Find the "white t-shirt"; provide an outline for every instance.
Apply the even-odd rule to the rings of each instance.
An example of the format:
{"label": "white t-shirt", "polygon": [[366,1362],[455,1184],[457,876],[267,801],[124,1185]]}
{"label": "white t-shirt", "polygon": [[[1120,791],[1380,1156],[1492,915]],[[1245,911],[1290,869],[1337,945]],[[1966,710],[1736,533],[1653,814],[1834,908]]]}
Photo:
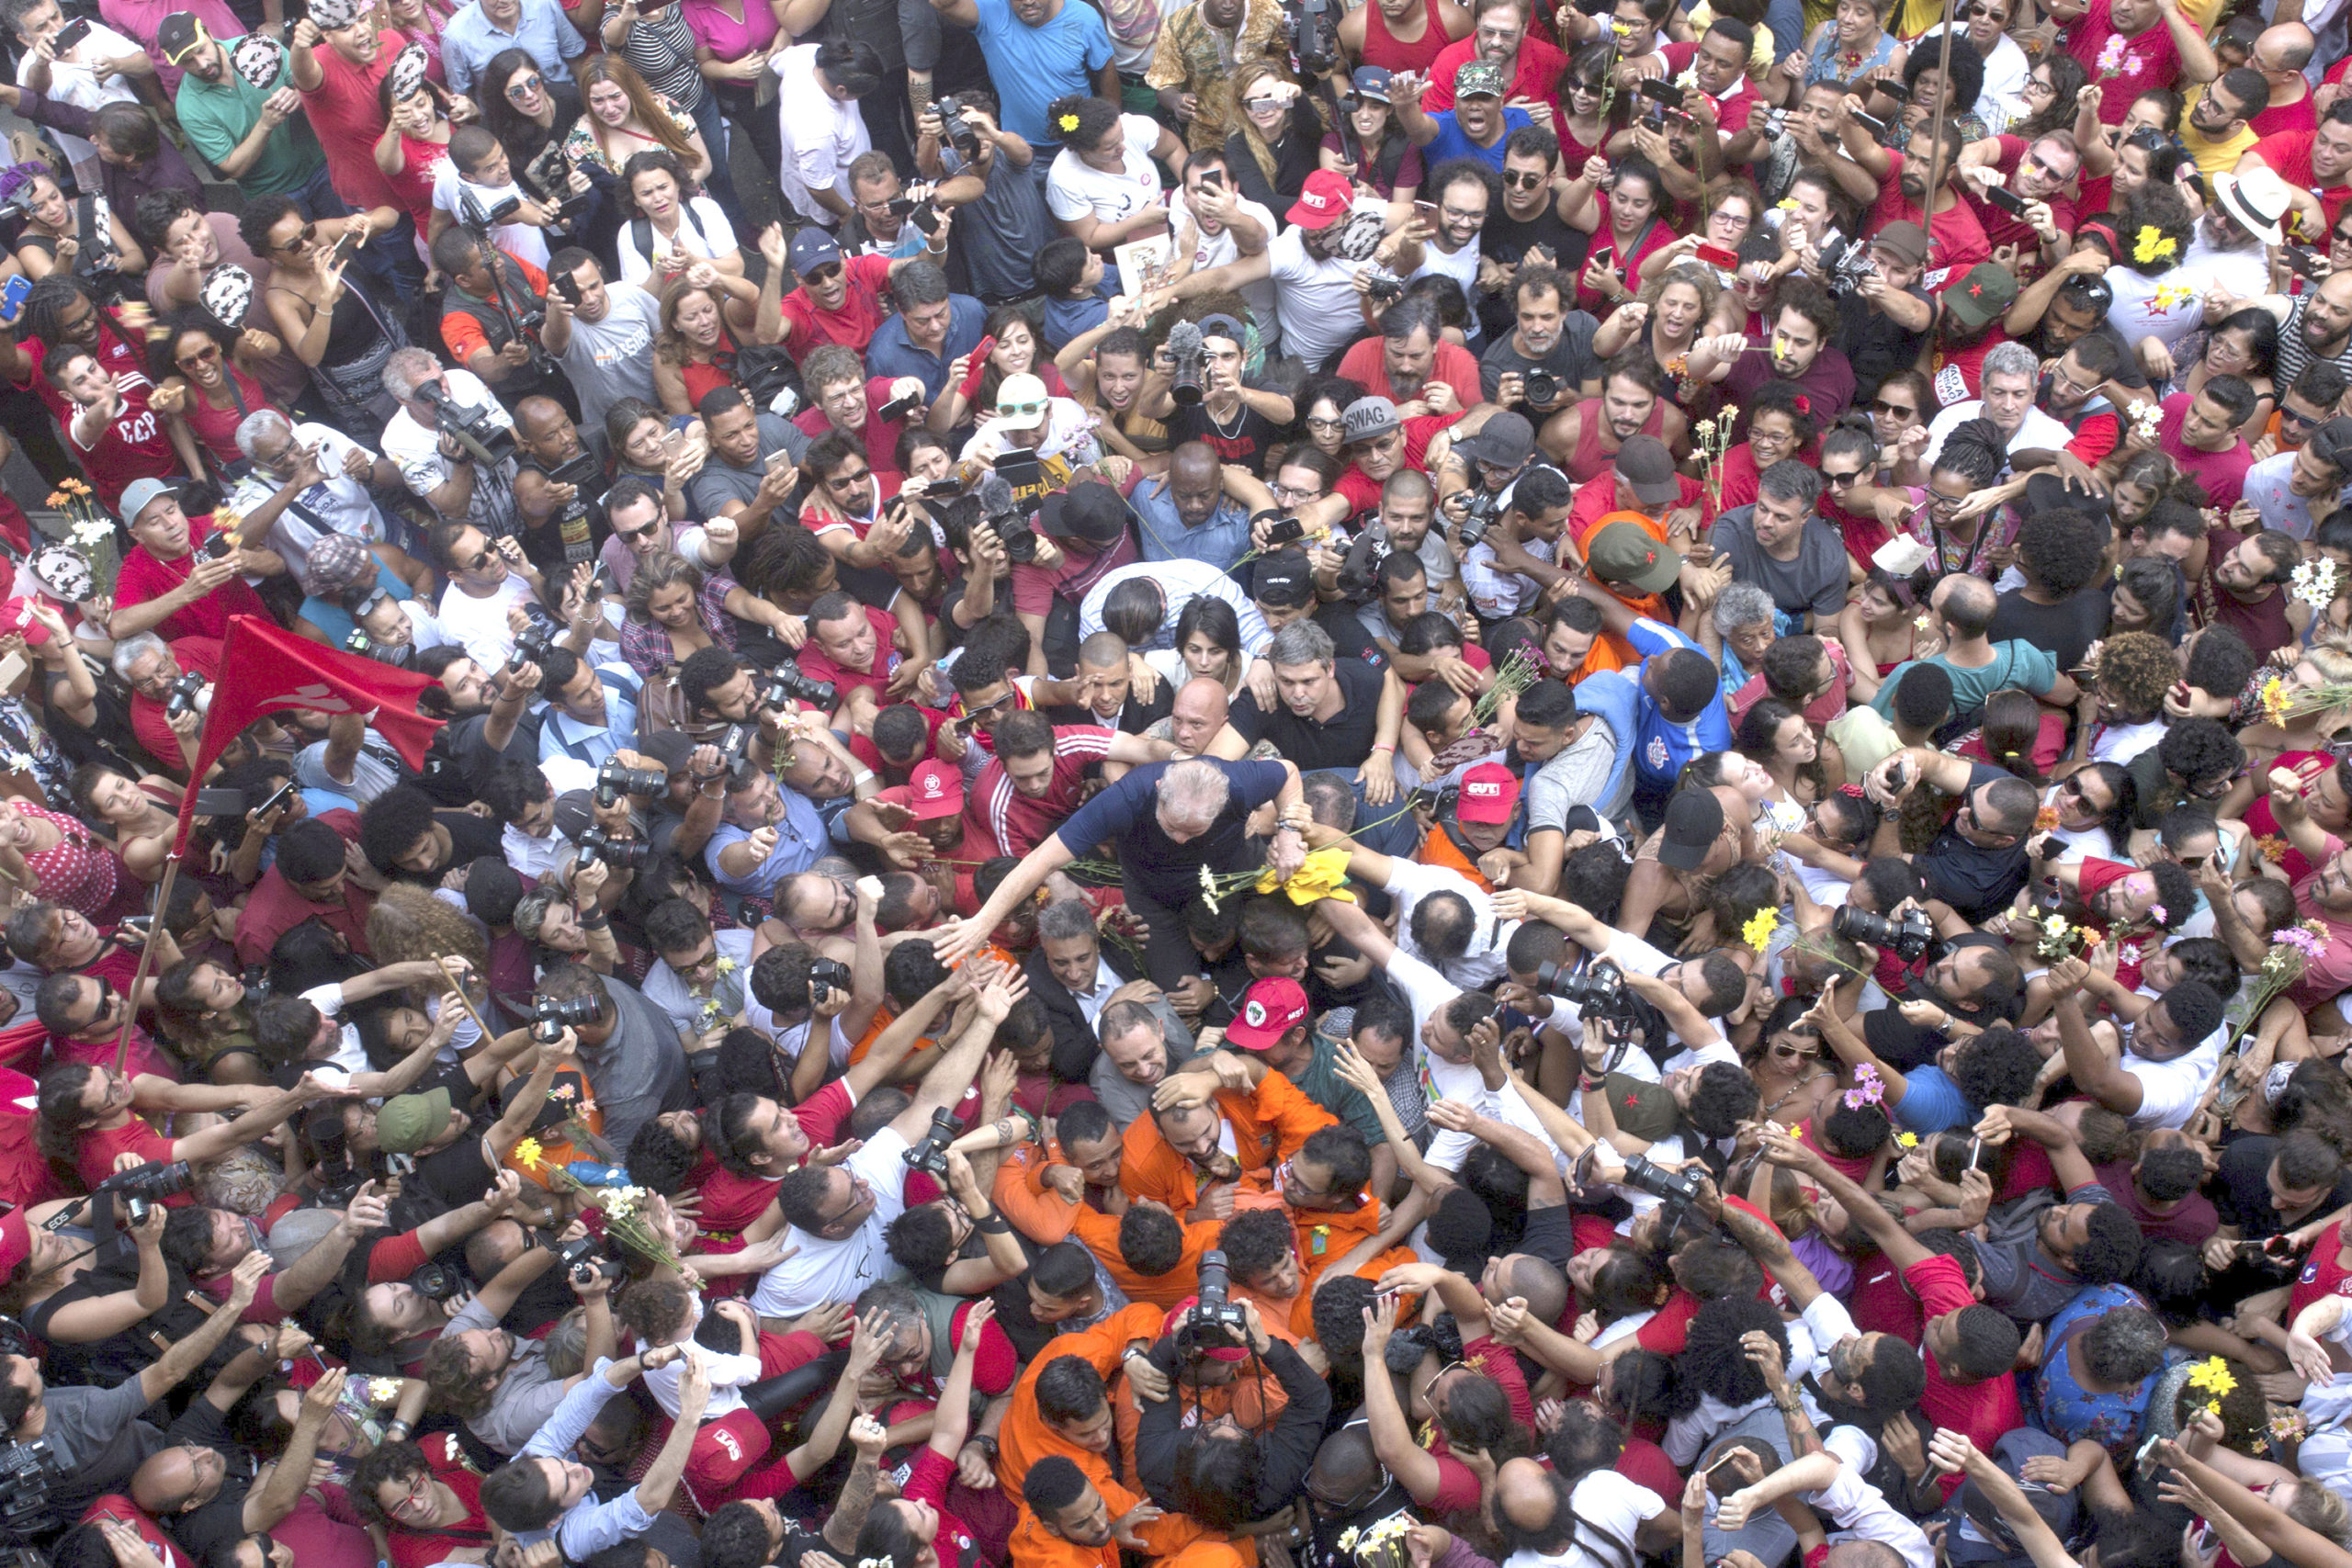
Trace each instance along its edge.
{"label": "white t-shirt", "polygon": [[[404,406],[386,426],[382,438],[383,454],[400,469],[403,483],[422,500],[439,489],[453,475],[456,464],[440,450],[440,436],[436,429],[419,423]],[[480,525],[512,513],[512,484],[516,468],[513,457],[502,459],[495,478],[478,469],[467,519]],[[513,416],[481,379],[468,370],[453,368],[445,371],[444,385],[447,397],[457,405],[483,410],[492,425],[508,432],[514,430]]]}
{"label": "white t-shirt", "polygon": [[[1213,235],[1199,231],[1195,219],[1197,237],[1192,270],[1201,271],[1234,261],[1238,257],[1238,243],[1229,228]],[[1271,280],[1263,279],[1245,285],[1238,290],[1262,331],[1271,329],[1275,320],[1274,290]],[[1237,197],[1234,204],[1239,212],[1262,226],[1271,245],[1282,228],[1270,209],[1248,198]]]}
{"label": "white t-shirt", "polygon": [[[294,503],[312,514],[314,521],[301,517],[290,505],[269,530],[267,547],[286,558],[289,571],[299,580],[320,526],[371,543],[385,538],[383,521],[367,487],[344,471],[345,455],[356,450],[372,462],[375,456],[341,432],[320,423],[304,422],[290,426],[297,445],[317,446],[323,477],[296,498]],[[271,500],[282,484],[249,472],[232,493],[229,504],[243,516]]]}
{"label": "white t-shirt", "polygon": [[751,1302],[761,1316],[789,1317],[826,1303],[854,1300],[867,1284],[903,1274],[888,1257],[884,1245],[884,1230],[905,1211],[903,1155],[912,1146],[896,1128],[885,1127],[845,1161],[844,1168],[871,1185],[876,1204],[873,1213],[854,1235],[831,1241],[792,1228],[787,1240],[799,1250],[763,1274]]}
{"label": "white t-shirt", "polygon": [[1465,955],[1438,967],[1447,979],[1467,989],[1484,989],[1509,975],[1505,951],[1521,922],[1498,920],[1490,896],[1464,875],[1451,868],[1392,857],[1386,890],[1397,898],[1398,942],[1423,963],[1430,962],[1410,935],[1413,910],[1422,899],[1445,891],[1457,894],[1469,902],[1474,928]]}
{"label": "white t-shirt", "polygon": [[652,276],[652,262],[678,251],[691,257],[709,259],[734,254],[738,248],[737,237],[722,209],[710,197],[699,196],[690,198],[674,236],[665,237],[650,222],[647,230],[653,251],[650,257],[637,250],[635,223],[624,223],[619,231],[618,250],[623,281],[642,286]]}
{"label": "white t-shirt", "polygon": [[514,653],[514,640],[507,623],[507,611],[514,606],[537,602],[535,592],[519,574],[511,571],[494,594],[480,598],[468,595],[454,581],[445,590],[437,615],[444,637],[465,648],[467,654],[488,671],[502,668]]}
{"label": "white t-shirt", "polygon": [[1160,133],[1159,123],[1147,116],[1129,114],[1120,117],[1125,137],[1120,172],[1109,173],[1085,163],[1073,149],[1065,148],[1056,154],[1048,172],[1046,192],[1048,208],[1057,220],[1070,220],[1091,212],[1100,222],[1117,222],[1166,199],[1151,153]]}
{"label": "white t-shirt", "polygon": [[1548,1554],[1521,1550],[1506,1558],[1499,1568],[1615,1568],[1625,1560],[1620,1551],[1631,1551],[1636,1533],[1645,1522],[1668,1509],[1665,1498],[1612,1470],[1598,1470],[1580,1478],[1571,1492],[1571,1509],[1576,1520],[1577,1540],[1565,1553]]}
{"label": "white t-shirt", "polygon": [[[87,35],[61,59],[51,62],[45,96],[94,113],[109,103],[137,103],[137,95],[121,75],[99,83],[91,62],[144,52],[141,44],[108,27],[93,22]],[[98,188],[99,160],[94,144],[86,139],[52,129],[51,132],[90,190]],[[17,82],[22,85],[32,56],[20,49]]]}
{"label": "white t-shirt", "polygon": [[1082,639],[1104,629],[1102,611],[1113,588],[1137,576],[1148,577],[1162,583],[1167,607],[1159,636],[1171,639],[1177,621],[1191,600],[1204,593],[1222,599],[1236,611],[1244,653],[1255,657],[1272,638],[1256,606],[1228,574],[1204,562],[1181,558],[1120,567],[1109,573],[1086,594],[1080,605],[1079,636]]}
{"label": "white t-shirt", "polygon": [[[514,181],[493,188],[461,179],[451,161],[444,157],[435,167],[431,201],[434,209],[455,218],[459,215],[458,202],[460,191],[469,192],[486,211],[509,198],[523,198],[524,193]],[[514,221],[503,224],[492,231],[492,236],[497,246],[544,270],[549,256],[543,231],[531,224]]]}
{"label": "white t-shirt", "polygon": [[2143,1105],[2128,1118],[2133,1127],[2183,1129],[2220,1061],[2228,1029],[2219,1028],[2190,1052],[2166,1062],[2151,1062],[2136,1056],[2127,1048],[2120,1056],[2120,1066],[2141,1082]]}
{"label": "white t-shirt", "polygon": [[[2064,449],[2074,435],[2064,424],[2037,407],[2029,407],[2018,430],[2007,445],[2009,452]],[[1929,443],[1924,457],[1932,466],[1951,431],[1965,421],[1984,417],[1984,403],[1980,398],[1953,405],[1941,411],[1929,424]]]}
{"label": "white t-shirt", "polygon": [[2123,764],[2162,741],[2166,728],[2160,719],[2141,724],[2102,727],[2092,745],[2092,761]]}
{"label": "white t-shirt", "polygon": [[778,113],[783,156],[780,175],[781,193],[802,215],[830,230],[838,226],[841,219],[808,195],[811,190],[834,190],[847,202],[845,168],[872,146],[857,102],[834,99],[815,79],[816,43],[788,48],[775,56],[770,65],[779,77]]}
{"label": "white t-shirt", "polygon": [[2127,265],[2111,266],[2104,276],[2114,295],[2107,321],[2135,348],[2142,338],[2156,338],[2171,352],[2203,325],[2203,299],[2217,281],[2209,266],[2185,264],[2152,279]]}
{"label": "white t-shirt", "polygon": [[[664,960],[657,959],[641,987],[646,997],[668,1016],[673,1023],[690,1036],[703,1033],[703,1002],[693,996],[684,981]],[[714,932],[714,947],[718,957],[733,962],[732,976],[740,976],[745,1001],[749,1003],[749,982],[755,932],[748,928]]]}
{"label": "white t-shirt", "polygon": [[1310,365],[1321,365],[1361,334],[1363,319],[1354,280],[1361,265],[1335,257],[1318,260],[1306,253],[1301,230],[1290,228],[1278,234],[1269,247],[1270,276],[1275,287],[1276,308],[1288,354]]}

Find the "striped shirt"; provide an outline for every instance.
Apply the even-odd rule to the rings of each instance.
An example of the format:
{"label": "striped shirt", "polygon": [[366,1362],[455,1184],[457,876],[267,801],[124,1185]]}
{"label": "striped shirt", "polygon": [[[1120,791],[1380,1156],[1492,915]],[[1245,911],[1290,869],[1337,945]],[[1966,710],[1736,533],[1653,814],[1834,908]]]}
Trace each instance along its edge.
{"label": "striped shirt", "polygon": [[696,39],[683,16],[683,6],[672,5],[628,28],[624,56],[655,92],[667,96],[690,115],[700,107],[706,93],[705,81],[695,62]]}

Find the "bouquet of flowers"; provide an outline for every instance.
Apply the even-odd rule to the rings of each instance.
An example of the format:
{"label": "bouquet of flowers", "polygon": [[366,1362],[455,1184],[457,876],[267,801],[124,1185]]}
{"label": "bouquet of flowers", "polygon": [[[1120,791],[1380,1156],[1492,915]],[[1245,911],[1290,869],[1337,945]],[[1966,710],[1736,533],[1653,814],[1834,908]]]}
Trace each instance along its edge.
{"label": "bouquet of flowers", "polygon": [[2218,1416],[2221,1409],[2222,1400],[2236,1388],[2236,1381],[2223,1358],[2217,1355],[2208,1358],[2191,1370],[2188,1379],[2188,1386],[2210,1396],[2205,1408]]}
{"label": "bouquet of flowers", "polygon": [[2352,705],[2352,682],[2324,682],[2318,685],[2290,689],[2283,676],[2274,675],[2266,680],[2258,695],[2264,718],[2272,724],[2283,726],[2297,718]]}
{"label": "bouquet of flowers", "polygon": [[1780,926],[1779,911],[1770,906],[1758,909],[1744,924],[1741,931],[1741,942],[1760,956],[1766,953]]}
{"label": "bouquet of flowers", "polygon": [[1736,406],[1727,404],[1713,418],[1701,420],[1694,428],[1699,457],[1704,467],[1706,487],[1713,511],[1720,512],[1722,505],[1722,461],[1732,442],[1732,433],[1737,412]]}
{"label": "bouquet of flowers", "polygon": [[67,543],[88,564],[96,593],[111,593],[121,565],[117,524],[98,506],[89,484],[77,478],[68,477],[45,499],[48,505],[62,513],[67,525]]}
{"label": "bouquet of flowers", "polygon": [[647,1212],[653,1196],[643,1188],[628,1183],[628,1172],[623,1168],[580,1160],[563,1166],[545,1160],[543,1148],[535,1138],[526,1137],[515,1144],[511,1156],[518,1164],[545,1177],[551,1190],[574,1192],[584,1206],[600,1211],[605,1233],[639,1253],[673,1269],[684,1267],[667,1229],[654,1223]]}
{"label": "bouquet of flowers", "polygon": [[2011,917],[2013,920],[2027,924],[2035,930],[2038,954],[2046,959],[2055,960],[2077,955],[2085,938],[2085,932],[2055,913]]}
{"label": "bouquet of flowers", "polygon": [[2161,409],[2154,401],[2134,404],[2131,412],[2133,433],[2143,443],[2153,445],[2157,441],[2161,421]]}
{"label": "bouquet of flowers", "polygon": [[1408,1538],[1416,1521],[1410,1514],[1401,1511],[1366,1527],[1352,1527],[1340,1534],[1336,1544],[1340,1555],[1352,1557],[1360,1568],[1410,1568]]}
{"label": "bouquet of flowers", "polygon": [[2339,574],[2335,562],[2324,556],[2315,556],[2300,562],[2291,571],[2290,587],[2293,597],[2317,610],[2324,610],[2334,602],[2339,588]]}
{"label": "bouquet of flowers", "polygon": [[1533,683],[1543,672],[1536,659],[1532,657],[1523,644],[1514,649],[1495,670],[1489,688],[1474,702],[1474,721],[1481,725],[1490,722],[1503,697],[1519,694]]}

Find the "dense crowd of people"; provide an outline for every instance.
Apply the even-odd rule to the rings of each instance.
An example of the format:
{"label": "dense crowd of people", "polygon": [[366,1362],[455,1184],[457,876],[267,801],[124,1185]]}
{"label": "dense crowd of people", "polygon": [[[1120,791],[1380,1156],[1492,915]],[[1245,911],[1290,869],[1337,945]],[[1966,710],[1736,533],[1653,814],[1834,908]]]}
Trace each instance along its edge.
{"label": "dense crowd of people", "polygon": [[2345,6],[2289,0],[0,0],[20,132],[0,188],[0,457],[51,487],[0,510],[0,1544],[59,1568],[2352,1568],[2352,42]]}

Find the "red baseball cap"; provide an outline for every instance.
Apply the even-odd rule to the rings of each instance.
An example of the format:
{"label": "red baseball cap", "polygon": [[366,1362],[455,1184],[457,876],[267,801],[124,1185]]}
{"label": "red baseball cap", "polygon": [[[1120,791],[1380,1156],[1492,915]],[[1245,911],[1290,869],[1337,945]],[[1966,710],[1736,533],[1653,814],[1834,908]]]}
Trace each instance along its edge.
{"label": "red baseball cap", "polygon": [[912,815],[917,821],[928,821],[959,815],[964,808],[964,790],[959,771],[936,760],[921,762],[911,772],[909,787]]}
{"label": "red baseball cap", "polygon": [[1510,821],[1521,787],[1520,779],[1510,768],[1499,762],[1486,762],[1468,769],[1463,775],[1457,804],[1457,818],[1462,821],[1494,824]]}
{"label": "red baseball cap", "polygon": [[1227,1043],[1247,1051],[1268,1050],[1292,1029],[1306,1020],[1309,1010],[1306,996],[1299,983],[1284,976],[1258,979],[1244,993],[1240,1010],[1226,1035]]}
{"label": "red baseball cap", "polygon": [[[1186,1315],[1199,1303],[1196,1295],[1184,1299],[1170,1311],[1163,1322],[1162,1336],[1173,1335],[1182,1325]],[[1250,1351],[1239,1346],[1226,1346],[1201,1350],[1197,1353],[1206,1359],[1225,1362],[1238,1362],[1247,1359]]]}
{"label": "red baseball cap", "polygon": [[1353,192],[1349,179],[1336,171],[1318,170],[1306,176],[1300,197],[1287,214],[1287,221],[1301,228],[1319,231],[1343,219],[1351,209]]}

